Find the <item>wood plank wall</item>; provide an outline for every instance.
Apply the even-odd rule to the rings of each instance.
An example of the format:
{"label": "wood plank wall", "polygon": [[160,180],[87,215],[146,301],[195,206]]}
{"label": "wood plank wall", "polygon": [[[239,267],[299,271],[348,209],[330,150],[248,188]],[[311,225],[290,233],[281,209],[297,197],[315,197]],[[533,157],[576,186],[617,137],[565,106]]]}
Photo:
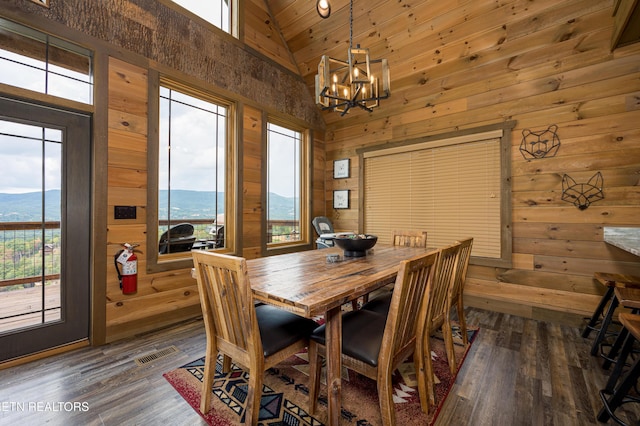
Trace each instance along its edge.
{"label": "wood plank wall", "polygon": [[[108,342],[131,335],[132,328],[137,332],[146,331],[168,325],[186,317],[192,317],[200,314],[199,297],[196,284],[190,275],[190,269],[151,274],[146,271],[146,255],[148,248],[146,244],[147,170],[148,89],[147,70],[118,59],[109,58],[108,122],[108,149],[107,264],[113,264],[114,256],[125,242],[140,245],[136,249],[138,260],[138,292],[134,295],[123,295],[113,267],[107,268],[106,303],[106,334]],[[137,206],[136,219],[114,220],[115,205]],[[149,249],[157,250],[156,246]]]}
{"label": "wood plank wall", "polygon": [[[146,258],[148,251],[158,248],[146,246],[147,217],[148,120],[155,115],[149,111],[149,72],[159,73],[234,100],[239,108],[238,127],[233,133],[239,135],[240,183],[236,197],[243,209],[237,212],[239,254],[250,258],[262,255],[264,239],[262,159],[264,152],[263,127],[266,114],[275,114],[312,129],[314,153],[313,198],[314,214],[324,214],[324,165],[323,121],[311,98],[298,95],[307,88],[300,76],[292,72],[296,67],[263,1],[247,2],[243,7],[249,40],[246,44],[225,35],[198,20],[190,21],[173,10],[168,0],[156,0],[87,2],[79,0],[52,3],[49,9],[22,0],[9,0],[0,15],[54,34],[95,50],[98,58],[107,62],[105,79],[95,79],[96,93],[104,93],[108,99],[96,99],[94,118],[94,143],[104,141],[108,153],[106,175],[95,175],[95,187],[105,188],[105,198],[95,200],[94,222],[105,223],[101,215],[106,215],[106,229],[86,230],[92,235],[104,235],[105,246],[94,247],[94,269],[107,272],[96,276],[92,286],[95,301],[94,311],[102,311],[94,319],[102,317],[104,322],[93,326],[95,336],[105,336],[92,343],[101,344],[165,326],[200,314],[199,295],[189,268],[151,273],[147,271]],[[138,244],[138,292],[134,295],[122,295],[114,266],[114,256],[125,242]],[[137,206],[137,219],[114,220],[114,205]],[[260,35],[250,29],[260,24]],[[248,72],[237,72],[241,67]]]}
{"label": "wood plank wall", "polygon": [[[352,178],[327,181],[326,207],[338,229],[359,229],[357,209],[331,210],[331,190],[351,189],[351,205],[356,207],[363,191],[358,185],[358,148],[514,120],[512,154],[513,270],[471,266],[467,302],[473,305],[533,317],[574,321],[576,316],[592,310],[602,289],[591,278],[595,271],[625,272],[640,275],[640,259],[603,243],[604,225],[640,226],[640,100],[640,43],[610,51],[613,2],[600,0],[538,1],[533,2],[480,0],[460,3],[415,1],[407,11],[403,3],[377,2],[356,9],[356,25],[370,24],[368,35],[353,40],[390,59],[393,95],[373,113],[356,112],[347,117],[327,112],[326,173],[331,173],[333,159],[351,158]],[[566,173],[579,182],[586,182],[597,170],[603,173],[605,198],[582,211],[561,200],[562,176]],[[557,124],[561,146],[556,157],[530,161],[524,159],[519,150],[523,130],[540,131]],[[304,39],[309,34],[286,35],[291,46],[304,44],[304,48],[293,52],[299,64],[318,62],[321,45]],[[310,88],[315,70],[310,67],[304,76]],[[314,27],[313,38],[323,38],[322,28]],[[344,41],[344,33],[334,37]]]}

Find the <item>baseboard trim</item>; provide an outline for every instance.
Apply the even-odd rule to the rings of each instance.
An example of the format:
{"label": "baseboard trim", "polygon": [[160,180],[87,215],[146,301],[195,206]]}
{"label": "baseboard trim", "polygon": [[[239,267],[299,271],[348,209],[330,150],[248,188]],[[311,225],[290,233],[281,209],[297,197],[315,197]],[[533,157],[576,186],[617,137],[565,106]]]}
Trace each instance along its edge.
{"label": "baseboard trim", "polygon": [[88,339],[78,341],[32,354],[27,355],[9,360],[0,363],[0,370],[2,370],[21,365],[37,360],[49,357],[55,355],[72,351],[80,348],[89,346],[90,344]]}

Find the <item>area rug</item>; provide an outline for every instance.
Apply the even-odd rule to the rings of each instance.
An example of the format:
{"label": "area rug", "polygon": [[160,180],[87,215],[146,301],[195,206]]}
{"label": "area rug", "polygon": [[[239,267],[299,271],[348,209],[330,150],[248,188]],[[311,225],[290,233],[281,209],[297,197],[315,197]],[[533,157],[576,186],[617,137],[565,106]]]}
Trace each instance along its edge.
{"label": "area rug", "polygon": [[[308,366],[306,352],[291,357],[265,373],[259,418],[259,425],[265,426],[284,425],[299,425],[320,426],[326,423],[327,413],[326,385],[321,386],[319,404],[314,416],[308,415]],[[221,356],[216,366],[216,374],[212,389],[212,409],[206,414],[200,413],[199,406],[205,361],[204,357],[164,374],[165,378],[208,424],[216,426],[242,424],[244,420],[244,402],[246,398],[248,374],[234,363],[229,373],[221,374]],[[437,336],[432,339],[432,358],[437,379],[436,390],[436,404],[425,414],[421,410],[413,362],[409,361],[400,366],[393,375],[396,423],[400,425],[432,425],[457,375],[450,375],[443,339]],[[341,424],[365,425],[381,425],[379,409],[376,382],[345,368],[343,372]],[[454,327],[456,358],[459,370],[471,345],[465,348],[462,344],[459,329]],[[479,329],[468,329],[469,341],[473,342]]]}

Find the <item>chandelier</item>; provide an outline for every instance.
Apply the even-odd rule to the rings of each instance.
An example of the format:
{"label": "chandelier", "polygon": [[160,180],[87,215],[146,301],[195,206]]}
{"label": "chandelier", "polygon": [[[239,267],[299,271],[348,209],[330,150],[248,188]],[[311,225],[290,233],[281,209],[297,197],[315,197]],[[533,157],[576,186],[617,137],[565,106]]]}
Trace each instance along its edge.
{"label": "chandelier", "polygon": [[390,94],[390,79],[388,63],[386,59],[370,59],[369,49],[361,48],[359,44],[353,47],[353,0],[350,0],[350,27],[348,56],[347,60],[334,59],[326,55],[322,56],[318,68],[318,72],[315,78],[315,87],[316,103],[324,110],[331,110],[340,112],[343,117],[352,107],[359,107],[370,112],[380,104],[380,100],[388,98]]}

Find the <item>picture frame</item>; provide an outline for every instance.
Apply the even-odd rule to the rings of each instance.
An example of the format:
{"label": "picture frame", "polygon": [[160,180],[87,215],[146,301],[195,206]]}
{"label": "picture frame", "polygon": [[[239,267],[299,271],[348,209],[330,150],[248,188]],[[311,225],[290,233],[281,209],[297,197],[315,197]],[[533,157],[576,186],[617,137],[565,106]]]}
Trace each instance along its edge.
{"label": "picture frame", "polygon": [[349,157],[344,159],[334,160],[333,179],[346,178],[350,177],[350,161]]}
{"label": "picture frame", "polygon": [[333,190],[333,209],[349,209],[349,190]]}

